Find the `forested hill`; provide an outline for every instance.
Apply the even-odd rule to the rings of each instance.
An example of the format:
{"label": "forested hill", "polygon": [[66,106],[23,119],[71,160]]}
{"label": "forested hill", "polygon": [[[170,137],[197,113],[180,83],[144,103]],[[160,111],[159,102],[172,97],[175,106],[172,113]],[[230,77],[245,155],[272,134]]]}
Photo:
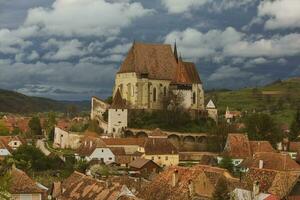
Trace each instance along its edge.
{"label": "forested hill", "polygon": [[22,114],[23,113],[30,113],[41,112],[56,111],[65,112],[68,106],[75,105],[78,109],[79,110],[89,110],[89,103],[88,101],[78,102],[58,101],[50,99],[38,97],[35,97],[27,96],[17,92],[5,90],[0,89],[0,112],[18,113]]}
{"label": "forested hill", "polygon": [[300,106],[300,77],[295,78],[291,78],[286,80],[279,80],[265,86],[254,88],[248,88],[237,90],[230,91],[226,90],[221,90],[211,91],[206,93],[206,101],[213,99],[218,109],[224,112],[227,106],[232,110],[248,111],[252,111],[252,110],[269,112],[272,115],[279,120],[283,122],[290,123],[296,110],[297,106]]}

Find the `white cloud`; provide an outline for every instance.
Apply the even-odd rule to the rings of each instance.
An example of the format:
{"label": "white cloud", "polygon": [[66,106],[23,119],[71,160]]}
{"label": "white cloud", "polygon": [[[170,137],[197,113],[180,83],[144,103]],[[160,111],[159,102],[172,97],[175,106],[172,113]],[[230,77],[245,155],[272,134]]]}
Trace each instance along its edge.
{"label": "white cloud", "polygon": [[268,17],[267,21],[265,23],[265,28],[268,29],[292,28],[296,27],[300,27],[300,1],[298,0],[276,0],[274,1],[261,1],[260,5],[258,7],[258,17],[262,18],[264,17]]}
{"label": "white cloud", "polygon": [[196,61],[200,58],[205,58],[212,57],[213,61],[217,61],[224,57],[235,57],[256,58],[263,57],[274,58],[299,55],[300,53],[300,34],[296,33],[293,33],[285,35],[276,35],[270,38],[266,38],[260,35],[247,35],[238,31],[231,27],[227,27],[224,31],[220,30],[211,30],[205,33],[203,33],[195,29],[189,28],[182,31],[174,31],[168,34],[165,38],[165,43],[173,44],[176,39],[179,51],[183,53],[184,58],[190,59]]}
{"label": "white cloud", "polygon": [[41,7],[31,9],[28,11],[28,15],[25,21],[25,26],[39,26],[43,34],[70,36],[110,36],[119,34],[121,28],[125,27],[131,24],[132,21],[138,18],[152,13],[152,10],[146,9],[139,3],[117,2],[111,3],[104,0],[56,0],[50,9]]}
{"label": "white cloud", "polygon": [[162,3],[167,9],[169,13],[182,13],[187,11],[191,9],[194,9],[200,7],[204,5],[211,0],[162,0]]}
{"label": "white cloud", "polygon": [[181,32],[179,31],[174,31],[168,34],[165,38],[165,43],[172,43],[176,40],[178,44],[178,50],[183,53],[184,58],[196,60],[202,57],[212,56],[218,53],[218,51],[226,46],[233,44],[241,40],[244,34],[237,31],[231,27],[227,27],[224,31],[218,30],[211,30],[206,33],[203,33],[195,29],[189,28]]}
{"label": "white cloud", "polygon": [[53,50],[47,53],[42,57],[49,60],[67,60],[74,57],[79,57],[84,55],[87,54],[87,50],[84,47],[83,42],[82,44],[79,40],[75,39],[68,41],[59,41],[55,39],[49,39],[48,42],[41,44],[42,47],[46,49],[56,48],[56,50]]}
{"label": "white cloud", "polygon": [[178,13],[182,13],[195,9],[197,9],[203,6],[207,6],[209,10],[215,12],[219,12],[224,10],[228,10],[234,8],[246,8],[249,6],[254,4],[257,0],[216,0],[218,1],[212,0],[161,0],[163,6],[167,9],[169,13],[178,14]]}
{"label": "white cloud", "polygon": [[8,29],[0,29],[0,53],[9,54],[15,54],[20,52],[27,47],[28,47],[33,44],[29,41],[26,41],[17,34],[17,32],[12,31]]}

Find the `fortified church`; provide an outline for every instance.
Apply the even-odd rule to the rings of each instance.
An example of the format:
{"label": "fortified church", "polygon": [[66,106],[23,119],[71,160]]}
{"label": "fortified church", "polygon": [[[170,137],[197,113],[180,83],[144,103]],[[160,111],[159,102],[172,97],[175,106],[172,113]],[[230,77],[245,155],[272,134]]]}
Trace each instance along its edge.
{"label": "fortified church", "polygon": [[[121,130],[127,127],[127,109],[142,109],[150,111],[163,108],[163,100],[171,92],[176,95],[181,95],[183,107],[193,112],[206,112],[209,116],[213,118],[216,111],[215,107],[211,101],[209,104],[209,109],[206,110],[204,103],[204,92],[202,82],[197,71],[195,64],[191,62],[186,62],[178,55],[176,43],[173,50],[170,44],[151,44],[134,42],[115,77],[115,83],[113,91],[113,104],[109,105],[97,97],[92,97],[92,105],[91,118],[98,120],[101,127],[109,134],[119,137]],[[108,124],[103,121],[103,115],[108,109]]]}

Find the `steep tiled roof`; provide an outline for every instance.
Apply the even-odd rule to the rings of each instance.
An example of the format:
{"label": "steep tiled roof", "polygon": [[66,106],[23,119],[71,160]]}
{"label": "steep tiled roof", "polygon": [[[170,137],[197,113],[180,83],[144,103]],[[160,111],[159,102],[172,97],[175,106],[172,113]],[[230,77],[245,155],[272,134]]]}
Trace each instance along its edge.
{"label": "steep tiled roof", "polygon": [[125,59],[122,64],[120,69],[118,73],[136,72],[139,76],[143,74],[147,74],[149,79],[171,80],[177,83],[201,83],[195,64],[188,62],[184,62],[180,60],[177,62],[176,56],[173,54],[172,50],[171,45],[165,44],[149,44],[137,42],[134,42]]}
{"label": "steep tiled roof", "polygon": [[[167,199],[178,200],[188,200],[192,198],[189,195],[189,183],[190,181],[194,182],[194,186],[195,188],[199,178],[206,183],[207,187],[211,186],[213,188],[206,188],[207,191],[213,191],[216,185],[220,178],[225,178],[227,181],[230,188],[239,180],[234,178],[229,174],[227,170],[215,167],[208,166],[204,165],[197,165],[193,167],[171,167],[164,171],[151,182],[145,190],[144,195],[145,199],[150,199],[163,200]],[[195,191],[195,196],[200,196],[203,198],[211,198],[212,193],[203,194],[202,191],[198,192],[202,194],[197,194],[198,191]],[[178,182],[174,188],[172,185],[172,178],[175,171],[178,176]],[[203,187],[198,187],[205,189]]]}
{"label": "steep tiled roof", "polygon": [[109,146],[120,145],[132,145],[143,146],[143,145],[145,141],[145,139],[143,138],[104,138],[101,140],[103,140],[105,144]]}
{"label": "steep tiled roof", "polygon": [[126,154],[124,147],[110,147],[110,149],[115,156],[124,155]]}
{"label": "steep tiled roof", "polygon": [[164,138],[147,138],[144,145],[145,153],[147,155],[161,155],[174,154],[178,154],[178,150],[177,149],[168,139]]}
{"label": "steep tiled roof", "polygon": [[127,56],[122,64],[120,69],[118,73],[136,72],[139,75],[144,74],[148,74],[148,78],[153,79],[172,80],[175,75],[175,72],[177,63],[174,55],[172,51],[171,45],[159,44],[148,44],[144,43],[134,42],[133,45],[129,51]]}
{"label": "steep tiled roof", "polygon": [[266,169],[250,168],[248,172],[242,178],[243,187],[247,189],[252,190],[253,184],[255,181],[259,181],[260,191],[269,193],[279,197],[282,198],[287,195],[292,189],[297,182],[297,181],[299,177],[299,172],[283,171],[281,171]]}
{"label": "steep tiled roof", "polygon": [[265,169],[269,169],[283,171],[299,171],[300,173],[300,165],[298,164],[293,160],[291,158],[288,154],[284,154],[271,152],[261,152],[253,154],[253,157],[250,157],[243,161],[242,165],[249,168],[255,167],[259,167],[259,163],[261,159],[263,162],[263,168]]}
{"label": "steep tiled roof", "polygon": [[118,88],[114,97],[113,96],[113,101],[111,107],[111,108],[116,109],[122,109],[126,108],[126,100],[123,99],[120,92],[119,88]]}
{"label": "steep tiled roof", "polygon": [[[67,180],[63,182],[63,191],[61,195],[56,199],[61,200],[71,200],[69,199],[76,200],[107,200],[120,199],[117,197],[127,197],[128,200],[138,200],[131,192],[125,191],[124,193],[124,187],[118,183],[114,182],[109,185],[106,182],[97,180],[85,175],[78,172],[74,172],[71,176],[71,179],[68,178]],[[74,179],[75,177],[79,177],[79,179]]]}
{"label": "steep tiled roof", "polygon": [[274,148],[272,146],[269,141],[249,141],[252,154],[254,153],[261,152],[276,152]]}
{"label": "steep tiled roof", "polygon": [[249,141],[247,135],[243,134],[234,134],[232,133],[228,135],[226,145],[224,151],[224,155],[226,155],[233,158],[246,158],[252,156]]}
{"label": "steep tiled roof", "polygon": [[11,152],[12,152],[13,149],[9,146],[9,143],[12,141],[20,141],[22,145],[26,144],[26,140],[21,137],[17,135],[15,136],[0,136],[0,143],[5,146],[5,148]]}
{"label": "steep tiled roof", "polygon": [[143,158],[138,158],[136,159],[130,163],[129,162],[129,166],[135,168],[139,169],[146,165],[148,162],[152,162],[156,165],[159,166],[156,164],[151,160]]}
{"label": "steep tiled roof", "polygon": [[81,144],[77,150],[77,153],[80,155],[85,156],[89,156],[93,153],[96,148],[106,148],[106,144],[102,141],[102,139],[94,137],[89,136],[85,136],[85,138],[83,139]]}
{"label": "steep tiled roof", "polygon": [[44,190],[40,188],[34,180],[29,177],[26,173],[19,169],[15,168],[14,167],[11,171],[11,182],[10,186],[9,191],[11,194],[24,194],[41,193],[45,192]]}

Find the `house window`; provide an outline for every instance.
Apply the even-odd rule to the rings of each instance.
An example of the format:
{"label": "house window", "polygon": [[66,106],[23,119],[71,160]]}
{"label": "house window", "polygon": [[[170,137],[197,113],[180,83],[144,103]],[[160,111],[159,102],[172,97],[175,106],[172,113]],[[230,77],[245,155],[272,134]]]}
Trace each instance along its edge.
{"label": "house window", "polygon": [[154,156],[153,155],[151,159],[154,160]]}
{"label": "house window", "polygon": [[158,158],[159,159],[161,159],[160,155]]}
{"label": "house window", "polygon": [[157,96],[156,92],[156,88],[153,88],[153,101],[156,102],[156,96]]}
{"label": "house window", "polygon": [[194,91],[193,94],[193,104],[196,104],[196,95]]}
{"label": "house window", "polygon": [[17,142],[14,142],[15,147],[17,144]]}
{"label": "house window", "polygon": [[113,132],[115,132],[115,128],[113,128]]}
{"label": "house window", "polygon": [[101,151],[102,152],[104,152],[103,148]]}
{"label": "house window", "polygon": [[168,156],[167,157],[166,155],[165,160],[168,160]]}
{"label": "house window", "polygon": [[112,157],[109,157],[109,160],[112,160]]}

